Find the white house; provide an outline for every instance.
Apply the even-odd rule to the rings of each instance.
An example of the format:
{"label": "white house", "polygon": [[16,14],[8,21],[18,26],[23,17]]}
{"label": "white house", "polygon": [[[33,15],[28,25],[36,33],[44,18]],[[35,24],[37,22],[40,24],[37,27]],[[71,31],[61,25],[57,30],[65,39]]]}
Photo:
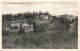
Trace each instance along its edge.
{"label": "white house", "polygon": [[40,15],[41,20],[38,22],[43,23],[49,23],[49,19],[48,15]]}
{"label": "white house", "polygon": [[10,30],[11,31],[18,31],[20,28],[21,23],[11,23]]}
{"label": "white house", "polygon": [[22,24],[22,28],[23,28],[25,32],[30,32],[31,30],[31,26],[29,24],[25,23],[24,23]]}

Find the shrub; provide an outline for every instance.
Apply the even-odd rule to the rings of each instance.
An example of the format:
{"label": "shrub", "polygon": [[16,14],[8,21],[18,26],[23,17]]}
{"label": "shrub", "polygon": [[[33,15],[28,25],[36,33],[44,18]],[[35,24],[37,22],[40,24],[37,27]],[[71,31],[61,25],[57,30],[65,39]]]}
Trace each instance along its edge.
{"label": "shrub", "polygon": [[19,43],[20,43],[18,39],[17,39],[15,40],[14,41],[14,45],[19,45]]}
{"label": "shrub", "polygon": [[10,35],[10,31],[6,30],[2,30],[2,36],[9,36]]}

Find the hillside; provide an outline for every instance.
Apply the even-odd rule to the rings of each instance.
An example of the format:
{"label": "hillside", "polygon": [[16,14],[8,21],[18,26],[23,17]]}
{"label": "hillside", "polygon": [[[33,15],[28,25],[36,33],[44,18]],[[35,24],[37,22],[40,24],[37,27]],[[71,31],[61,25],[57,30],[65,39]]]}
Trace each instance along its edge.
{"label": "hillside", "polygon": [[[19,48],[26,49],[26,48],[29,49],[27,48],[37,49],[35,48],[40,49],[77,49],[78,47],[78,16],[64,15],[59,16],[59,17],[49,14],[49,12],[44,12],[46,13],[41,12],[37,13],[39,12],[28,12],[26,13],[19,13],[14,15],[10,14],[2,15],[2,28],[3,26],[2,31],[2,47],[5,49],[11,48],[14,49],[12,48],[16,49],[14,48],[21,49]],[[13,26],[12,28],[14,29],[11,29],[11,24]],[[25,30],[29,30],[30,28],[30,31],[23,31]],[[22,26],[22,25],[24,25],[23,29]],[[25,20],[24,22],[21,20]],[[18,27],[13,27],[16,26]],[[20,22],[17,22],[18,21]],[[9,29],[6,29],[7,28]],[[20,30],[17,30],[18,29]],[[18,31],[15,31],[16,30]]]}

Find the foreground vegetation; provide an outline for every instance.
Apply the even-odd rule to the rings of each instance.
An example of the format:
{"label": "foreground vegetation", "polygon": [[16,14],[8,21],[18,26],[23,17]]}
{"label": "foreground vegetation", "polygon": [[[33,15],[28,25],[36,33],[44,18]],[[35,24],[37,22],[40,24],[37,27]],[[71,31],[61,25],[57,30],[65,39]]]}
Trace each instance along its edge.
{"label": "foreground vegetation", "polygon": [[3,37],[3,48],[71,48],[69,49],[75,48],[76,50],[77,46],[77,32],[69,32],[59,31],[61,30],[57,31],[53,30],[55,31],[47,32],[42,32],[37,34],[33,32],[25,33],[27,34],[18,35],[17,32],[13,32],[15,33],[11,32],[9,36]]}

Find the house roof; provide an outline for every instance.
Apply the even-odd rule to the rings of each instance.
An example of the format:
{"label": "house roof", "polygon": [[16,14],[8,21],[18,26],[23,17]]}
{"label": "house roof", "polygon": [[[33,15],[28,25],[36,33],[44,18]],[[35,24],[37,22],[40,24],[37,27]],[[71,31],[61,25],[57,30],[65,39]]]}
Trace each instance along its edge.
{"label": "house roof", "polygon": [[11,23],[11,27],[16,26],[20,26],[22,24],[20,23]]}
{"label": "house roof", "polygon": [[17,20],[14,22],[21,23],[25,23],[27,21],[25,20]]}
{"label": "house roof", "polygon": [[41,15],[39,16],[43,19],[48,19],[48,16],[46,15]]}
{"label": "house roof", "polygon": [[16,23],[26,23],[28,21],[24,20],[15,20],[17,21],[12,21],[13,24],[13,22]]}
{"label": "house roof", "polygon": [[29,26],[29,24],[25,23],[23,24],[21,25],[23,26]]}

